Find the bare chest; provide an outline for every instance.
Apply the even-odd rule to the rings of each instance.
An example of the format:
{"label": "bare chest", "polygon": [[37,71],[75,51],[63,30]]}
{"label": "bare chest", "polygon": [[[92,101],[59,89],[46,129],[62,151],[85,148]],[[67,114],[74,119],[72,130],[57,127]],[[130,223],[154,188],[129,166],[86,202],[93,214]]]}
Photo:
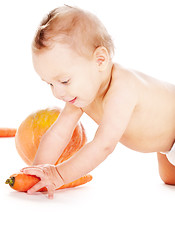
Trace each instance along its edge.
{"label": "bare chest", "polygon": [[84,110],[83,111],[91,118],[99,125],[102,119],[103,115],[103,100],[101,99],[97,100],[96,100],[87,107],[82,109]]}
{"label": "bare chest", "polygon": [[[157,81],[149,77],[141,76],[142,81],[140,78],[134,78],[134,79],[139,97],[137,106],[132,115],[123,135],[120,140],[120,142],[129,148],[138,151],[145,152],[168,151],[170,147],[175,139],[175,87],[158,83]],[[97,99],[87,107],[83,109],[85,113],[89,116],[99,125],[102,119],[104,111],[103,106],[103,99]]]}

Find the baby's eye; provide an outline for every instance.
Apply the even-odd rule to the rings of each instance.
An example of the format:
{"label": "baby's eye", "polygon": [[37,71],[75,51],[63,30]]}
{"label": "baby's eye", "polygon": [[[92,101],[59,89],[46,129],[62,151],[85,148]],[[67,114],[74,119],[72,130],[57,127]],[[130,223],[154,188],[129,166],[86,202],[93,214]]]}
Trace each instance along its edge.
{"label": "baby's eye", "polygon": [[51,83],[48,84],[51,86],[53,86],[53,84]]}
{"label": "baby's eye", "polygon": [[61,82],[63,84],[68,84],[70,80],[71,79]]}

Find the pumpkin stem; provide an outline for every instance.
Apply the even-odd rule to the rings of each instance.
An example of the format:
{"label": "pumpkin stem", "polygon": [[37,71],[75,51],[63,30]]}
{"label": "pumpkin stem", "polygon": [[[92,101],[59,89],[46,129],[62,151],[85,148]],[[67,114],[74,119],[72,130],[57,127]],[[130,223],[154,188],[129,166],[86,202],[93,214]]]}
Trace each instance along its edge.
{"label": "pumpkin stem", "polygon": [[15,181],[15,177],[10,177],[12,178],[7,179],[5,183],[5,184],[9,184],[12,188],[13,186]]}

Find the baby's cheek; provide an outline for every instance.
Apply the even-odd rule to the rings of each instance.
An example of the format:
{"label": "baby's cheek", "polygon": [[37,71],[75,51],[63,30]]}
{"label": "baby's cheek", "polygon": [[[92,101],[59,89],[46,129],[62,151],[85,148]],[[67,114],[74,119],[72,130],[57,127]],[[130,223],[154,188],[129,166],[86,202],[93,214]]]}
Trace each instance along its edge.
{"label": "baby's cheek", "polygon": [[52,89],[52,94],[53,94],[55,98],[60,99],[62,98],[59,96],[61,96],[59,91],[56,89],[55,90],[52,86],[51,91]]}

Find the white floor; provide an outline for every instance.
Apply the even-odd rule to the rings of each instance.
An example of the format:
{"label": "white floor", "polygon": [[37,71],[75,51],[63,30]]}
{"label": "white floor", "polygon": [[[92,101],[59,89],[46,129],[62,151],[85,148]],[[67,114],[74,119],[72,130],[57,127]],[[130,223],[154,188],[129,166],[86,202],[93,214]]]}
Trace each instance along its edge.
{"label": "white floor", "polygon": [[[174,239],[175,233],[174,229],[175,209],[175,187],[163,184],[158,173],[156,154],[143,154],[132,151],[119,144],[116,149],[99,167],[92,172],[93,181],[84,186],[73,189],[57,191],[53,200],[48,200],[46,194],[39,194],[32,196],[14,191],[4,183],[9,176],[25,166],[15,149],[14,139],[0,139],[0,154],[1,158],[0,177],[0,217],[1,221],[0,228],[0,238],[7,240],[14,239],[22,240],[51,239],[57,239],[66,240],[71,239],[82,240],[108,239],[113,240],[155,240]],[[97,1],[67,0],[38,1],[9,0],[0,2],[1,13],[0,17],[2,37],[0,39],[1,65],[0,77],[0,127],[16,127],[33,111],[53,106],[64,106],[58,100],[53,97],[48,86],[41,81],[34,71],[31,58],[31,43],[36,29],[43,16],[50,10],[62,4],[75,5],[93,12],[100,18],[112,35],[116,49],[115,61],[127,67],[138,70],[164,81],[175,83],[174,59],[175,53],[175,33],[174,29],[175,17],[173,0],[162,1],[158,0],[151,0],[143,1],[137,0]],[[82,120],[90,140],[93,135],[96,127],[85,115]]]}
{"label": "white floor", "polygon": [[108,159],[92,172],[93,180],[86,185],[72,189],[57,191],[53,200],[49,200],[46,194],[39,193],[33,196],[17,192],[4,183],[10,174],[17,172],[25,165],[18,155],[15,148],[14,139],[0,139],[0,146],[1,158],[4,167],[0,169],[0,178],[1,200],[0,210],[1,216],[1,236],[6,236],[6,239],[38,239],[47,238],[54,239],[58,238],[65,239],[115,239],[125,240],[130,239],[173,239],[174,233],[174,220],[175,210],[174,206],[175,198],[175,187],[164,185],[160,179],[158,174],[157,163],[155,154],[141,154],[129,150],[120,145],[116,149]]}

